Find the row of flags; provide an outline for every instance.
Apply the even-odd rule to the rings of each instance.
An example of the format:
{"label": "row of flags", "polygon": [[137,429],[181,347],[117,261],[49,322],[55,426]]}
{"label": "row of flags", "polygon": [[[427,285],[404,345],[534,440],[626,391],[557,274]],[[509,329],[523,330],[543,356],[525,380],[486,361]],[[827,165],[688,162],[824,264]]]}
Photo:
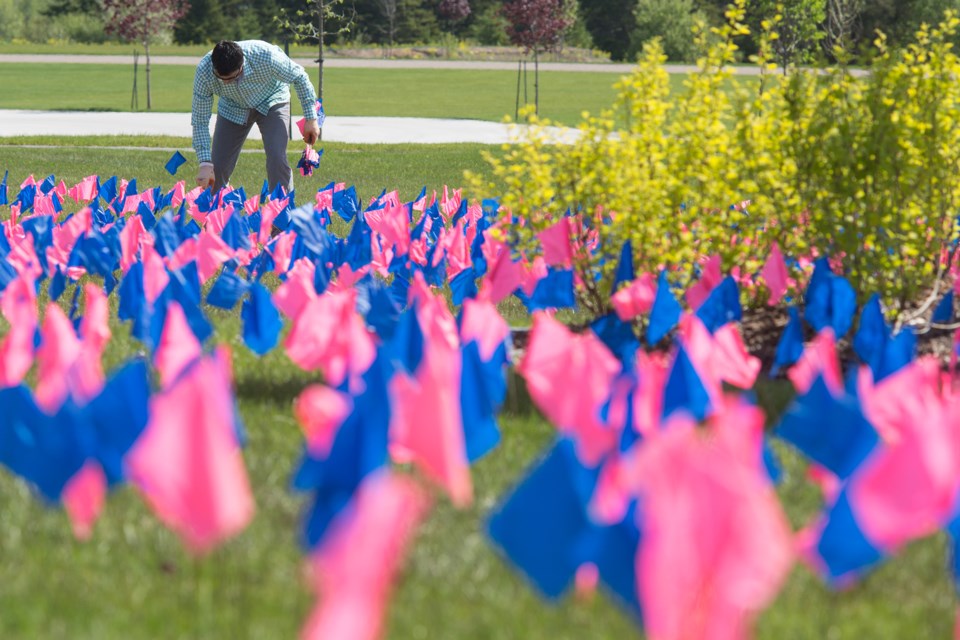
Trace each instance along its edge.
{"label": "row of flags", "polygon": [[[456,189],[403,201],[397,192],[384,192],[363,204],[354,188],[331,182],[301,206],[282,188],[248,196],[242,188],[221,191],[138,189],[136,182],[90,176],[74,186],[29,177],[8,201],[5,174],[0,199],[11,211],[0,236],[0,310],[12,327],[0,342],[0,395],[11,409],[0,416],[0,463],[32,485],[47,503],[64,505],[78,536],[89,536],[113,486],[129,482],[193,553],[203,554],[244,530],[256,511],[243,461],[244,433],[232,392],[231,352],[217,341],[206,308],[239,309],[244,346],[260,356],[280,348],[294,364],[323,378],[303,390],[292,407],[304,433],[303,453],[290,484],[307,502],[300,534],[319,601],[304,626],[304,637],[376,638],[402,556],[439,493],[459,508],[473,503],[470,464],[493,451],[503,437],[496,419],[506,396],[506,368],[513,363],[542,414],[556,427],[556,439],[498,502],[484,523],[491,542],[546,598],[557,599],[574,587],[603,586],[652,638],[747,637],[753,617],[773,600],[795,561],[807,562],[833,586],[848,585],[917,537],[959,529],[958,412],[952,374],[915,355],[917,338],[908,331],[892,333],[876,296],[860,309],[852,287],[825,257],[812,261],[808,277],[772,246],[759,276],[773,306],[794,293],[774,364],[797,388],[797,397],[771,433],[750,394],[762,369],[740,336],[742,278],[724,274],[718,257],[705,257],[683,292],[669,270],[636,274],[629,242],[622,247],[609,312],[578,333],[556,320],[555,309],[576,306],[574,258],[597,249],[597,230],[580,214],[563,215],[538,235],[542,254],[528,257],[500,238],[505,213],[492,201],[468,203]],[[780,472],[771,441],[784,440],[809,459],[811,480],[823,491],[823,513],[800,532],[792,532],[775,491]],[[105,375],[100,364],[108,340],[111,296],[146,354]],[[533,315],[528,344],[519,360],[511,363],[511,332],[495,305],[514,294]],[[850,335],[858,359],[843,371],[835,345]],[[938,322],[953,318],[951,291],[934,312]],[[329,231],[333,215],[350,225],[343,238]],[[35,365],[37,383],[29,389],[23,381]],[[40,315],[43,286],[49,301]]]}

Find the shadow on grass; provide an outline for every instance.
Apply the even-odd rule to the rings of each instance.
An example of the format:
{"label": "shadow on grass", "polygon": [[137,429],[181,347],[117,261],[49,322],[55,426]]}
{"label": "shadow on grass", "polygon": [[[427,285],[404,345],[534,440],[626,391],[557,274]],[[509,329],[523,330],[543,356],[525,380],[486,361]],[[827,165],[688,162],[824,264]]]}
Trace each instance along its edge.
{"label": "shadow on grass", "polygon": [[289,407],[305,388],[321,381],[318,377],[312,377],[305,372],[303,375],[293,376],[279,379],[271,376],[239,376],[235,382],[236,396],[245,400],[268,403],[285,407]]}

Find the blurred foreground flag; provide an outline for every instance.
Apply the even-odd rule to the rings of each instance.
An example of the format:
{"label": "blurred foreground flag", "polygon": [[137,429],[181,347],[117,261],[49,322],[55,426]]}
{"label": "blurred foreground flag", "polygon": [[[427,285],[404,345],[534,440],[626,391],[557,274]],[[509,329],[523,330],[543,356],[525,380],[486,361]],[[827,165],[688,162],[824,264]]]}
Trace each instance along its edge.
{"label": "blurred foreground flag", "polygon": [[199,554],[207,552],[246,527],[254,515],[254,503],[236,432],[235,403],[230,387],[229,358],[221,353],[196,360],[167,390],[153,398],[150,405],[150,420],[144,433],[126,459],[132,481],[143,493],[147,501],[161,520],[179,534],[190,551]]}

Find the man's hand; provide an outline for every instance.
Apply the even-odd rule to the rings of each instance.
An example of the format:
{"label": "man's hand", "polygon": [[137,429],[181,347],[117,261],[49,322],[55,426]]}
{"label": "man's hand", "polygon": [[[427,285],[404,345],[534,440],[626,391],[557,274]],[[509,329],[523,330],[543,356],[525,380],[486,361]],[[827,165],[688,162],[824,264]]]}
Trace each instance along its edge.
{"label": "man's hand", "polygon": [[313,145],[317,140],[319,138],[320,130],[316,119],[307,119],[304,121],[303,132],[303,139],[306,144]]}
{"label": "man's hand", "polygon": [[214,185],[215,181],[214,167],[212,163],[201,163],[198,172],[196,181],[198,186],[205,189]]}

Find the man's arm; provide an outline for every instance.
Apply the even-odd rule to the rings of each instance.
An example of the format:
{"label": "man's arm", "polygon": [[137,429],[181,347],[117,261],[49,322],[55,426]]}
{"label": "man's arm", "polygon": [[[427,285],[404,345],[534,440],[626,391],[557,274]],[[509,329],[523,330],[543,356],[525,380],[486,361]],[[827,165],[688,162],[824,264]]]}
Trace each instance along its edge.
{"label": "man's arm", "polygon": [[194,80],[191,119],[193,146],[196,152],[198,161],[202,163],[211,163],[211,142],[209,129],[213,103],[213,89],[209,77],[208,68],[210,64],[209,57],[205,57],[198,65]]}
{"label": "man's arm", "polygon": [[285,55],[279,47],[275,47],[273,58],[274,67],[279,81],[293,85],[300,100],[305,120],[317,120],[316,93],[305,69]]}

